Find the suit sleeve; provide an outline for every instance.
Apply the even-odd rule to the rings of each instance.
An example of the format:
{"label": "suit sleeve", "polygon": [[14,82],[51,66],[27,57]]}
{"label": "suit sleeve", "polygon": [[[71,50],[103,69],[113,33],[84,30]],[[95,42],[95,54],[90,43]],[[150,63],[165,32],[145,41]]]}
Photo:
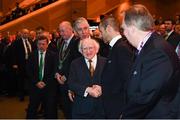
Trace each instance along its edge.
{"label": "suit sleeve", "polygon": [[34,67],[35,67],[34,61],[35,57],[34,59],[34,54],[31,54],[29,57],[28,61],[27,59],[26,69],[27,73],[27,77],[29,81],[29,83],[34,85],[38,82],[36,78],[35,79],[34,69],[35,71]]}
{"label": "suit sleeve", "polygon": [[74,92],[76,93],[74,94],[84,97],[84,94],[87,86],[86,86],[83,84],[78,80],[78,75],[77,77],[78,74],[77,73],[78,69],[77,71],[76,67],[77,69],[76,64],[75,62],[72,62],[70,69],[69,78],[68,83],[69,89],[73,91]]}
{"label": "suit sleeve", "polygon": [[[167,83],[171,76],[173,70],[170,62],[168,58],[165,53],[159,50],[153,50],[153,51],[146,55],[138,67],[140,67],[140,71],[138,71],[140,75],[137,79],[140,79],[138,85],[137,84],[138,87],[135,92],[134,90],[132,93],[134,94],[130,96],[128,104],[124,107],[122,114],[122,117],[125,118],[143,118],[147,115],[149,111],[151,111],[158,101],[161,96],[163,88],[167,85]],[[134,76],[131,77],[131,83],[133,83],[132,81],[135,80],[137,80],[133,78]]]}

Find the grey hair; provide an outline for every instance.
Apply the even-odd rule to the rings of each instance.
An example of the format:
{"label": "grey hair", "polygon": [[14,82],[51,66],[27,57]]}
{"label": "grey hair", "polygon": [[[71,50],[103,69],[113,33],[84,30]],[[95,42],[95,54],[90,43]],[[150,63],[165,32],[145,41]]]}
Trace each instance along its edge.
{"label": "grey hair", "polygon": [[96,49],[98,53],[100,47],[99,43],[95,40],[90,38],[85,38],[87,39],[80,40],[78,48],[79,51],[82,55],[82,50],[84,42],[88,41],[92,41],[94,45],[94,46]]}
{"label": "grey hair", "polygon": [[87,20],[83,17],[81,17],[77,18],[74,22],[73,26],[74,30],[76,30],[77,32],[78,25],[82,23],[88,24],[86,25],[89,26],[89,24]]}
{"label": "grey hair", "polygon": [[145,6],[140,4],[135,4],[137,5],[134,5],[127,10],[125,12],[124,20],[126,25],[129,26],[133,25],[137,27],[139,29],[143,31],[148,31],[153,29],[154,25],[154,21],[152,16],[149,11]]}

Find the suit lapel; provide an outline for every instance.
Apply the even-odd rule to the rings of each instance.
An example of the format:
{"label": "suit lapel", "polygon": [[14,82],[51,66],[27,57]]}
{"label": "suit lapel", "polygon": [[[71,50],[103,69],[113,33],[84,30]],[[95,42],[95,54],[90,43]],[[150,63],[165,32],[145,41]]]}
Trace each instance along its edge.
{"label": "suit lapel", "polygon": [[45,76],[48,68],[47,64],[48,66],[49,58],[48,60],[49,56],[49,52],[47,50],[45,55],[44,62],[44,78]]}
{"label": "suit lapel", "polygon": [[139,73],[140,75],[139,71],[140,72],[137,68],[137,66],[140,67],[137,65],[141,65],[139,63],[144,59],[141,59],[145,56],[143,55],[147,55],[146,54],[149,49],[149,45],[150,47],[153,42],[154,33],[152,33],[152,34],[143,47],[140,52],[137,56],[134,63],[131,71],[131,75],[129,76],[131,76],[129,80],[127,82],[126,86],[128,86],[128,85],[131,81],[132,79],[133,81],[133,77],[136,77]]}
{"label": "suit lapel", "polygon": [[21,38],[19,39],[19,43],[20,47],[19,45],[20,49],[21,50],[22,48],[22,51],[21,51],[19,51],[23,53],[23,57],[25,58],[25,47],[23,41],[23,39]]}
{"label": "suit lapel", "polygon": [[96,66],[93,77],[93,82],[100,83],[100,81],[95,81],[100,79],[94,79],[97,78],[99,76],[100,72],[99,72],[102,66],[101,62],[100,64],[100,59],[98,55],[97,58],[97,62]]}
{"label": "suit lapel", "polygon": [[34,62],[35,60],[34,64],[34,68],[35,72],[34,72],[36,77],[34,77],[38,79],[38,75],[39,67],[39,61],[38,57],[39,57],[37,49],[34,54]]}

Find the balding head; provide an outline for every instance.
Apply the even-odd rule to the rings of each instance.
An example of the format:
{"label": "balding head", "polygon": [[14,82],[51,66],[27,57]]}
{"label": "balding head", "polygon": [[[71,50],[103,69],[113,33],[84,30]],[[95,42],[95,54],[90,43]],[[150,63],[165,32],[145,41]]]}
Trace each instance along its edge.
{"label": "balding head", "polygon": [[24,39],[28,39],[29,35],[29,30],[27,29],[22,29],[21,34],[22,32],[22,38]]}
{"label": "balding head", "polygon": [[70,22],[68,21],[64,21],[60,23],[59,26],[59,30],[60,34],[64,40],[68,40],[73,34],[73,29]]}

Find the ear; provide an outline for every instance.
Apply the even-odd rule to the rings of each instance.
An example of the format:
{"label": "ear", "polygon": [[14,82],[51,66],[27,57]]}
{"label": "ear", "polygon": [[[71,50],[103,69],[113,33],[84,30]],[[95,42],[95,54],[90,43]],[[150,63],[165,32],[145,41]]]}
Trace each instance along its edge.
{"label": "ear", "polygon": [[130,33],[133,34],[136,32],[137,28],[135,26],[131,25],[130,27],[129,25]]}
{"label": "ear", "polygon": [[112,33],[113,28],[109,25],[107,25],[106,30],[108,33]]}

